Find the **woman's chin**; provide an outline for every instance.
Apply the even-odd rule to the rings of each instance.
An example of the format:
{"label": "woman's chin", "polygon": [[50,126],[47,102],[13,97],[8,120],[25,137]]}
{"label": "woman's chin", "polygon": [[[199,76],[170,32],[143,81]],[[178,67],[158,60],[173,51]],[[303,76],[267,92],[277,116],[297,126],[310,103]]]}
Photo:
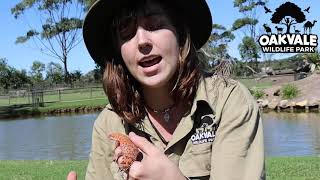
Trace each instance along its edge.
{"label": "woman's chin", "polygon": [[145,78],[141,81],[140,81],[143,85],[144,86],[150,88],[157,88],[165,86],[167,82],[165,79],[158,77],[149,77]]}

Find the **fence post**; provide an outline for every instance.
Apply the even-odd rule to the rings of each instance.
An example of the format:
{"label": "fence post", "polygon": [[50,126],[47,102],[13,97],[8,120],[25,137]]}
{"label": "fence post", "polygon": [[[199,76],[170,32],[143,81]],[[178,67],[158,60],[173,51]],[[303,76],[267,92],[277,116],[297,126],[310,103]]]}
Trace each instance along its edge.
{"label": "fence post", "polygon": [[9,101],[9,106],[10,104],[10,94],[8,97]]}
{"label": "fence post", "polygon": [[30,99],[31,93],[29,92],[27,93],[28,99],[28,104],[30,104]]}
{"label": "fence post", "polygon": [[61,102],[61,90],[59,88],[58,92],[59,96],[59,102]]}
{"label": "fence post", "polygon": [[90,87],[90,99],[92,99],[92,87]]}

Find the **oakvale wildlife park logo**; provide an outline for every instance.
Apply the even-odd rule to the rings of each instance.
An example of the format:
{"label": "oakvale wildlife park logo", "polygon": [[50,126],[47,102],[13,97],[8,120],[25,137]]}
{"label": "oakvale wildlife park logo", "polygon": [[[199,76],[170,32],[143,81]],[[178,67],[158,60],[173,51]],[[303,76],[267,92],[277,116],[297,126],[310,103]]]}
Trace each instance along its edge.
{"label": "oakvale wildlife park logo", "polygon": [[273,24],[273,27],[265,23],[263,26],[266,33],[259,37],[259,43],[264,53],[314,53],[318,44],[318,38],[316,34],[312,34],[312,30],[317,22],[317,20],[310,20],[306,19],[306,15],[307,15],[312,11],[310,6],[303,8],[298,7],[296,4],[290,2],[286,2],[274,10],[264,6],[265,13],[273,15],[270,20]]}
{"label": "oakvale wildlife park logo", "polygon": [[215,138],[215,134],[218,126],[214,121],[215,117],[216,116],[211,114],[209,115],[205,115],[201,117],[200,123],[198,127],[196,128],[195,132],[191,137],[192,144],[196,145],[199,144],[208,143],[213,142]]}

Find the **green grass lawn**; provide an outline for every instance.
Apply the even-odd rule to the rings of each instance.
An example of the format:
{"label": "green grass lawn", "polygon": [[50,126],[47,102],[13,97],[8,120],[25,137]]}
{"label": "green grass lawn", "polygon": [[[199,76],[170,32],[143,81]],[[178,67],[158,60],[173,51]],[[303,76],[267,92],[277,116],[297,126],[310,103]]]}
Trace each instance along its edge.
{"label": "green grass lawn", "polygon": [[[65,179],[69,171],[76,171],[78,175],[78,179],[82,180],[84,179],[87,162],[86,160],[72,161],[54,161],[42,160],[40,161],[0,161],[0,180],[61,180]],[[266,172],[268,180],[320,180],[320,157],[273,157],[271,158],[267,158],[266,163]]]}
{"label": "green grass lawn", "polygon": [[[44,102],[56,102],[61,101],[59,102],[68,101],[73,101],[89,99],[102,98],[106,96],[102,88],[86,88],[84,89],[67,89],[59,92],[58,90],[52,91],[45,91],[43,92],[44,94],[43,98]],[[32,102],[32,97],[30,94],[23,97],[4,97],[0,98],[0,106],[16,105],[25,104],[31,104]]]}
{"label": "green grass lawn", "polygon": [[268,88],[272,86],[272,82],[258,82],[254,79],[236,79],[243,84],[248,88],[251,89],[249,88],[254,88],[254,87],[258,89],[264,89]]}
{"label": "green grass lawn", "polygon": [[78,175],[79,179],[84,179],[87,162],[86,160],[72,161],[47,161],[43,160],[41,161],[0,161],[0,180],[62,180],[66,179],[68,172],[72,171],[76,171]]}
{"label": "green grass lawn", "polygon": [[267,159],[267,164],[266,169],[267,175],[267,179],[274,180],[320,180],[320,156],[316,157],[289,157],[291,158],[283,157],[271,158]]}
{"label": "green grass lawn", "polygon": [[62,109],[84,107],[91,107],[104,106],[109,103],[107,97],[102,97],[104,98],[88,99],[70,101],[58,102],[46,103],[45,102],[44,107],[40,107],[36,109],[33,108],[31,104],[17,105],[4,106],[0,106],[0,118],[3,119],[17,117],[35,115],[37,114],[49,112],[53,110]]}

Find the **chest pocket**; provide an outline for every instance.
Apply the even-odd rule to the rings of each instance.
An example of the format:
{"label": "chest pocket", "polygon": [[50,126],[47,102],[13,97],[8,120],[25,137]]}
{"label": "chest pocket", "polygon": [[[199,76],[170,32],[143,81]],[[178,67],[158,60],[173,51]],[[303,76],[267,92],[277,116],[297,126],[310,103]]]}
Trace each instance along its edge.
{"label": "chest pocket", "polygon": [[212,144],[215,138],[215,133],[218,126],[216,122],[214,113],[210,107],[206,102],[202,102],[201,105],[198,101],[197,109],[193,116],[194,124],[193,130],[190,137],[185,149],[185,152],[181,155],[179,163],[179,167],[182,172],[185,176],[197,179],[209,179],[210,176],[211,166]]}
{"label": "chest pocket", "polygon": [[[179,163],[179,168],[185,176],[190,177],[203,177],[208,176],[210,175],[211,165],[211,143],[204,143],[206,144],[201,144],[202,146],[200,149],[193,147],[186,149],[189,152],[185,152],[180,158]],[[191,140],[189,143],[193,146]]]}

